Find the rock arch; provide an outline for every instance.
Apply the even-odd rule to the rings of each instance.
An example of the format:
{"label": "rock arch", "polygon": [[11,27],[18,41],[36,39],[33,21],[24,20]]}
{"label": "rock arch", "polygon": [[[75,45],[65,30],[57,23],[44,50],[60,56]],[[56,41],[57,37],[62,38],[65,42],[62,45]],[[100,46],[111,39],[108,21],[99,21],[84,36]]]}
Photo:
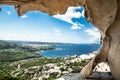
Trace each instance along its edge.
{"label": "rock arch", "polygon": [[98,52],[98,53],[83,69],[80,74],[81,74],[82,77],[85,78],[89,77],[90,74],[92,74],[92,71],[95,66],[99,63],[108,59],[108,60],[111,70],[113,77],[114,77],[119,80],[120,78],[120,69],[119,71],[120,63],[120,26],[119,28],[120,24],[120,0],[0,0],[0,4],[3,5],[14,5],[19,15],[21,15],[29,11],[30,10],[36,11],[41,11],[46,12],[51,15],[58,13],[62,14],[63,12],[64,14],[67,8],[67,7],[72,6],[81,6],[85,7],[86,10],[85,15],[88,21],[89,21],[96,26],[99,30],[101,34],[102,46]]}

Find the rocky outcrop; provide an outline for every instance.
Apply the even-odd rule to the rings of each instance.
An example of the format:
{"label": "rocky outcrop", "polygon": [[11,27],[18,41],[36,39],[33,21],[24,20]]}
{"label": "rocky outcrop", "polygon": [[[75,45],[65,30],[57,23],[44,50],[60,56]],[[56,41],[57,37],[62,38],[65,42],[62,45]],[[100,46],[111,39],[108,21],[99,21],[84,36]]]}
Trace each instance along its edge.
{"label": "rocky outcrop", "polygon": [[[40,80],[47,79],[47,80],[51,78],[55,78],[54,79],[61,77],[61,75],[66,75],[73,72],[77,72],[77,73],[84,67],[82,66],[86,66],[84,64],[88,63],[88,62],[92,57],[90,56],[89,58],[88,56],[93,54],[95,57],[95,54],[93,53],[89,54],[85,55],[85,53],[83,58],[82,55],[80,56],[72,56],[64,58],[54,59],[54,58],[52,59],[48,59],[52,61],[50,62],[52,63],[45,63],[47,59],[48,58],[44,58],[40,59],[42,58],[28,60],[20,61],[10,64],[12,65],[10,66],[15,68],[12,71],[11,69],[10,75],[16,77],[21,76],[27,78],[25,79]],[[36,60],[40,60],[42,61],[41,65],[37,65],[33,63],[35,61],[40,62],[38,61]],[[32,63],[31,63],[32,65],[29,65],[29,62],[32,61]],[[84,59],[84,58],[86,55],[86,59]],[[55,61],[55,62],[51,62],[53,61]],[[28,63],[28,65],[25,64]],[[27,66],[24,66],[25,65]]]}
{"label": "rocky outcrop", "polygon": [[51,15],[58,13],[62,13],[61,14],[65,13],[68,7],[71,6],[79,6],[81,4],[79,0],[60,0],[62,1],[56,0],[0,0],[0,4],[4,5],[9,4],[10,5],[14,5],[16,9],[16,10],[20,16],[21,15],[24,14],[29,11],[42,11],[47,13]]}
{"label": "rocky outcrop", "polygon": [[119,71],[120,61],[120,26],[119,20],[120,22],[120,0],[0,0],[0,4],[5,4],[14,5],[19,15],[21,15],[25,13],[30,10],[37,10],[49,13],[50,15],[58,13],[65,13],[67,7],[72,6],[81,6],[85,7],[86,10],[85,15],[88,21],[89,21],[96,26],[99,30],[101,34],[101,38],[102,46],[98,52],[98,54],[85,66],[81,72],[82,77],[85,78],[89,77],[92,73],[92,71],[97,64],[99,63],[107,60],[109,63],[110,67],[113,77],[114,77],[119,80],[120,78],[120,69]]}
{"label": "rocky outcrop", "polygon": [[[32,64],[31,66],[29,65],[27,67],[26,62],[27,63],[29,64],[30,60],[25,61],[19,61],[12,64],[11,66],[15,68],[11,71],[10,75],[14,76],[15,77],[20,76],[21,78],[21,76],[27,79],[36,80],[42,80],[46,79],[47,80],[51,78],[59,80],[80,80],[78,79],[82,80],[82,79],[79,74],[79,72],[85,65],[87,63],[96,55],[96,52],[92,52],[94,53],[84,54],[83,54],[79,56],[72,56],[64,58],[59,58],[60,62],[56,62],[46,63],[42,62],[44,63],[41,65],[35,66],[37,65],[33,65],[33,63],[30,64]],[[110,69],[107,63],[105,62],[103,63],[101,63],[97,65],[93,71],[94,71],[94,74],[91,76],[89,77],[95,78],[103,76],[103,75],[107,77],[108,76],[109,76],[108,72],[110,72]],[[36,60],[40,60],[44,61],[48,59],[44,58],[43,60],[41,59],[36,59]],[[57,59],[50,59],[53,60],[57,61]],[[30,61],[34,62],[34,60],[32,60]],[[22,65],[26,65],[26,66],[24,66]],[[38,62],[40,61],[36,61]],[[101,73],[98,73],[99,72]]]}

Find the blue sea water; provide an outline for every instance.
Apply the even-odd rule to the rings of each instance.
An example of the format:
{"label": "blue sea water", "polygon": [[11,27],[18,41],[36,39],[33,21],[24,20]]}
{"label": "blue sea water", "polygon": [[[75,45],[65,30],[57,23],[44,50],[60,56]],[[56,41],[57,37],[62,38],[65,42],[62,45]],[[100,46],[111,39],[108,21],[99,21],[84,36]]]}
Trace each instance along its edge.
{"label": "blue sea water", "polygon": [[70,45],[58,45],[57,44],[56,49],[52,50],[47,50],[40,52],[40,55],[44,56],[42,57],[52,58],[65,57],[76,55],[78,56],[82,54],[85,54],[90,53],[94,51],[97,51],[100,47],[100,45],[98,44],[74,44]]}

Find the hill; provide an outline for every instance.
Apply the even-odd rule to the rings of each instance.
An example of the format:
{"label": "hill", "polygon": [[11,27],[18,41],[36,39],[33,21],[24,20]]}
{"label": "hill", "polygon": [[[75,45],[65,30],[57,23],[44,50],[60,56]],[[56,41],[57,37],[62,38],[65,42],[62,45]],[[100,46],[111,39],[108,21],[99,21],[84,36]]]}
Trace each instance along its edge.
{"label": "hill", "polygon": [[4,49],[15,48],[17,45],[16,44],[11,42],[12,43],[2,40],[0,40],[0,49]]}

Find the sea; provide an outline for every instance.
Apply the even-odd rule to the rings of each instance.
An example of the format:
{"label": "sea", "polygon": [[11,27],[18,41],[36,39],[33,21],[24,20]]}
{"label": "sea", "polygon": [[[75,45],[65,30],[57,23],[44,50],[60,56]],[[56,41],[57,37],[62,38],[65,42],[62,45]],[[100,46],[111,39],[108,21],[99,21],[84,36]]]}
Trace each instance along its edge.
{"label": "sea", "polygon": [[52,50],[45,50],[40,52],[39,54],[43,56],[43,57],[50,58],[60,58],[72,56],[77,55],[78,56],[82,54],[86,54],[91,53],[98,50],[100,48],[100,44],[70,44],[72,45],[68,44],[70,45],[66,44],[68,45],[56,45],[56,48]]}

